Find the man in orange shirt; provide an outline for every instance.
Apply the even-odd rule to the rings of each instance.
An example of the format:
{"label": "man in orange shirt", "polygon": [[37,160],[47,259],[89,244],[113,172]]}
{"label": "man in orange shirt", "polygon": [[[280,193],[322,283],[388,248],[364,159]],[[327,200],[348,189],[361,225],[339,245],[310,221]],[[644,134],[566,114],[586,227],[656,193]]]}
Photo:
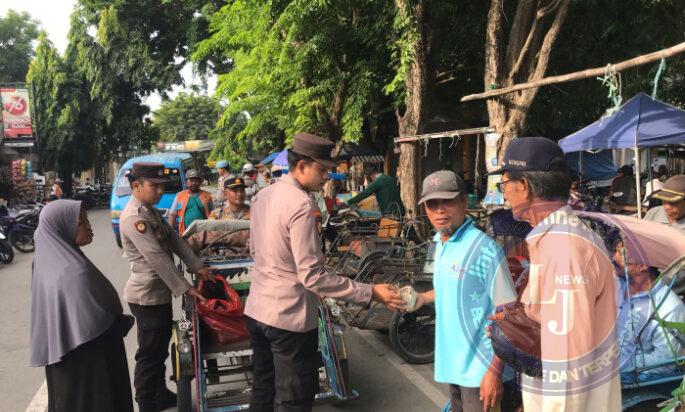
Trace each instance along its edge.
{"label": "man in orange shirt", "polygon": [[177,194],[173,203],[170,209],[168,223],[174,228],[176,228],[177,216],[181,216],[178,222],[178,231],[182,234],[189,225],[195,220],[208,218],[209,214],[214,208],[211,193],[201,190],[201,178],[199,174],[196,170],[189,170],[186,174],[186,182],[187,189]]}

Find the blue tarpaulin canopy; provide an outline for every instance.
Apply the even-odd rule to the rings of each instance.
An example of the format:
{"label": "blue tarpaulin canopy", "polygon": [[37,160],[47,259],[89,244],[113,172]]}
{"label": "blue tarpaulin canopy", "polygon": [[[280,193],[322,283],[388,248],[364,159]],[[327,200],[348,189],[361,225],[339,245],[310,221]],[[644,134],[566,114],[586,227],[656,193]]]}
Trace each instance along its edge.
{"label": "blue tarpaulin canopy", "polygon": [[559,145],[566,152],[573,152],[587,150],[633,148],[685,143],[685,111],[651,98],[643,93],[639,93],[619,108],[617,112],[605,118],[601,119],[573,134],[559,141]]}
{"label": "blue tarpaulin canopy", "polygon": [[261,164],[266,165],[270,163],[278,156],[279,152],[276,152],[272,153],[260,161]]}
{"label": "blue tarpaulin canopy", "polygon": [[566,157],[572,176],[577,175],[582,172],[583,178],[593,181],[598,181],[609,180],[616,176],[616,168],[613,161],[613,154],[611,150],[604,150],[594,153],[582,153],[582,165],[581,162],[581,152],[574,152],[566,153]]}
{"label": "blue tarpaulin canopy", "polygon": [[650,97],[642,93],[639,93],[624,104],[613,114],[601,119],[558,142],[565,153],[603,149],[635,149],[635,173],[637,196],[637,213],[639,219],[643,216],[640,205],[641,193],[639,149],[646,147],[685,143],[685,111],[679,109]]}
{"label": "blue tarpaulin canopy", "polygon": [[273,165],[281,166],[283,167],[287,167],[288,165],[287,149],[286,149],[281,152],[279,152],[273,161]]}

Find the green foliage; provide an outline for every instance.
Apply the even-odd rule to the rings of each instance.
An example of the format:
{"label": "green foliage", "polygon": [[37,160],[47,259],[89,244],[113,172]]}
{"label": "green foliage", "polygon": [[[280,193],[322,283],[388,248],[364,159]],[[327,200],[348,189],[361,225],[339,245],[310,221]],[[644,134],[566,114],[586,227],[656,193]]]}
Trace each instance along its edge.
{"label": "green foliage", "polygon": [[10,9],[5,17],[0,17],[0,82],[24,82],[31,61],[34,55],[32,42],[38,37],[38,22],[30,17],[29,13],[23,12],[20,13]]}
{"label": "green foliage", "polygon": [[[215,55],[232,62],[232,70],[219,76],[217,94],[230,102],[224,115],[227,119],[240,112],[250,113],[250,119],[237,138],[254,138],[265,129],[274,128],[284,131],[287,137],[304,130],[329,136],[333,139],[357,140],[361,139],[363,123],[375,100],[384,98],[379,92],[392,76],[387,65],[389,55],[386,33],[392,18],[391,7],[385,2],[368,0],[346,1],[277,1],[237,0],[226,5],[210,17],[211,38],[200,43],[193,57],[200,59],[208,55]],[[334,104],[337,98],[341,103],[339,113]]]}
{"label": "green foliage", "polygon": [[208,139],[217,125],[218,116],[221,112],[221,107],[216,99],[205,96],[181,93],[175,99],[164,101],[159,109],[153,113],[153,126],[162,141],[204,140]]}
{"label": "green foliage", "polygon": [[47,37],[46,32],[41,32],[38,38],[35,57],[30,65],[27,80],[32,83],[35,91],[34,98],[35,104],[34,111],[38,134],[38,143],[43,156],[43,163],[49,168],[54,168],[59,161],[58,148],[64,145],[64,137],[58,125],[62,109],[61,104],[64,84],[67,76],[64,70],[62,61],[56,49]]}
{"label": "green foliage", "polygon": [[228,119],[224,117],[217,128],[212,132],[211,136],[215,141],[215,147],[209,157],[212,160],[219,160],[224,159],[228,161],[234,171],[238,172],[241,166],[248,161],[260,160],[265,153],[269,153],[276,148],[283,147],[284,143],[281,133],[274,127],[265,127],[256,135],[248,139],[242,138],[238,138],[238,136],[248,123],[248,116],[244,113],[236,113]]}

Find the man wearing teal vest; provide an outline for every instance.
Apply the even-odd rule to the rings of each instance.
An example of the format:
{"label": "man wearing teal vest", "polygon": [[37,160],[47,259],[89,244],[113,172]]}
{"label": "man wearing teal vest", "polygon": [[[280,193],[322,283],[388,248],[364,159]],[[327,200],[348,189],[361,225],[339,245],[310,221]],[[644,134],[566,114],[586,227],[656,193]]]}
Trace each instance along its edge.
{"label": "man wearing teal vest", "polygon": [[171,207],[169,213],[169,224],[176,229],[177,216],[181,216],[178,225],[178,231],[182,234],[185,230],[193,221],[208,218],[209,214],[214,208],[211,193],[201,190],[201,179],[199,173],[195,170],[189,170],[186,174],[186,185],[187,189],[177,194]]}

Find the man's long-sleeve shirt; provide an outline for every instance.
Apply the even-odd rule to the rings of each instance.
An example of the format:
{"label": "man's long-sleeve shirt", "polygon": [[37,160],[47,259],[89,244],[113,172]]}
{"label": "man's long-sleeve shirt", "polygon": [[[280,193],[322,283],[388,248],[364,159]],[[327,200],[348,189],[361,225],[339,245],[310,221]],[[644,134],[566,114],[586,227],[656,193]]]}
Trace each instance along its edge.
{"label": "man's long-sleeve shirt", "polygon": [[400,196],[400,191],[398,185],[392,177],[382,174],[378,174],[371,184],[358,194],[347,201],[350,205],[355,204],[375,194],[380,210],[383,215],[391,214],[395,215],[399,212],[402,217],[404,215],[405,209]]}
{"label": "man's long-sleeve shirt", "polygon": [[359,283],[333,273],[326,269],[319,235],[316,229],[314,214],[316,207],[308,193],[289,175],[258,192],[251,207],[250,248],[254,261],[251,286],[244,313],[255,320],[274,327],[295,332],[304,332],[312,330],[318,326],[317,309],[320,297],[330,297],[365,305],[372,297],[372,285]]}

